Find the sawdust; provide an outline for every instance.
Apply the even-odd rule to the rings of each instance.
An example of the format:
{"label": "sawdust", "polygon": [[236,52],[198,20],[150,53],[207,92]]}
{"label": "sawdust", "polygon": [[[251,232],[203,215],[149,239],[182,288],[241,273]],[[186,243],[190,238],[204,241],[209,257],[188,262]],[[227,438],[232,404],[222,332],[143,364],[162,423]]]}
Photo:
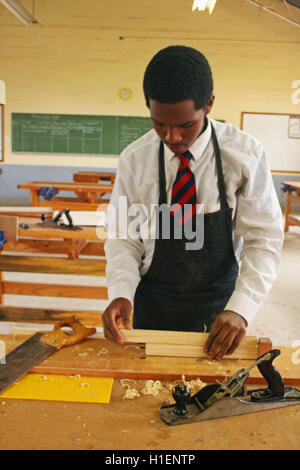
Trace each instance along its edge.
{"label": "sawdust", "polygon": [[[136,381],[132,379],[125,379],[120,380],[121,387],[126,388],[125,393],[123,396],[123,399],[133,399],[141,397],[143,395],[157,396],[161,396],[166,393],[169,396],[163,398],[164,403],[168,402],[170,397],[171,397],[172,391],[176,383],[163,383],[159,380],[150,380],[142,381],[142,385]],[[185,381],[185,377],[183,374],[182,379],[183,384],[189,386],[192,393],[195,393],[201,389],[206,385],[200,378],[189,381]]]}
{"label": "sawdust", "polygon": [[108,353],[108,349],[103,347],[102,349],[101,347],[101,350],[97,352],[97,355],[98,357],[103,354],[107,354]]}

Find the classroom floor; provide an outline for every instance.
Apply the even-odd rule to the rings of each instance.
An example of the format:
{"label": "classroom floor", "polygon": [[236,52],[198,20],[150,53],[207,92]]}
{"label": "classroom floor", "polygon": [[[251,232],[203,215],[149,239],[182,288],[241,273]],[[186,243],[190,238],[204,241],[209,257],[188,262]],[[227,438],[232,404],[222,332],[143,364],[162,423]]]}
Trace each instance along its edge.
{"label": "classroom floor", "polygon": [[[290,227],[289,232],[285,234],[285,239],[281,256],[281,265],[279,275],[265,303],[253,321],[248,327],[247,334],[251,335],[271,337],[273,345],[287,346],[300,339],[300,269],[300,227]],[[82,310],[103,311],[108,301],[99,300],[54,298],[6,295],[4,304],[15,306],[29,306],[75,310]],[[61,276],[61,283],[83,285],[105,286],[105,278],[86,276]],[[5,280],[24,280],[24,273],[5,273]],[[40,275],[26,274],[26,280],[33,282],[40,282]],[[43,275],[43,282],[52,282],[58,275]],[[1,322],[0,333],[9,332],[10,325]]]}

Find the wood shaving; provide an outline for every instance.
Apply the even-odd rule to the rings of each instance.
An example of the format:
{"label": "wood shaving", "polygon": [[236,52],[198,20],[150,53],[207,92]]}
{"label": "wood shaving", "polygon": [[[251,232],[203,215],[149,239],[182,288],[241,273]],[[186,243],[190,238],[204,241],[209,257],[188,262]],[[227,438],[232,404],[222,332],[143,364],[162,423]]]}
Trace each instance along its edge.
{"label": "wood shaving", "polygon": [[81,352],[83,353],[79,353],[78,356],[83,357],[87,356],[90,354],[87,352]]}
{"label": "wood shaving", "polygon": [[75,374],[77,375],[70,375],[69,378],[72,379],[80,378],[82,376],[79,374]]}
{"label": "wood shaving", "polygon": [[137,349],[141,349],[141,346],[133,345],[128,345],[123,347],[125,348],[123,349],[133,348]]}
{"label": "wood shaving", "polygon": [[141,396],[140,395],[137,389],[133,387],[128,383],[127,383],[124,381],[134,382],[134,386],[136,383],[134,380],[130,379],[121,379],[120,382],[122,387],[126,387],[127,388],[123,397],[123,399],[132,399],[136,398]]}
{"label": "wood shaving", "polygon": [[82,382],[81,387],[85,387],[89,388],[90,386],[90,384],[88,383],[83,383]]}
{"label": "wood shaving", "polygon": [[202,381],[201,380],[200,378],[194,379],[190,381],[186,381],[184,375],[182,375],[182,380],[184,385],[189,386],[192,392],[197,391],[201,389],[205,386],[208,385]]}
{"label": "wood shaving", "polygon": [[108,353],[108,349],[104,348],[101,348],[101,350],[97,352],[97,356],[100,356],[102,354],[107,354]]}
{"label": "wood shaving", "polygon": [[163,388],[161,383],[159,380],[155,381],[151,380],[147,380],[144,387],[141,392],[142,393],[145,395],[157,395],[161,390],[162,392]]}

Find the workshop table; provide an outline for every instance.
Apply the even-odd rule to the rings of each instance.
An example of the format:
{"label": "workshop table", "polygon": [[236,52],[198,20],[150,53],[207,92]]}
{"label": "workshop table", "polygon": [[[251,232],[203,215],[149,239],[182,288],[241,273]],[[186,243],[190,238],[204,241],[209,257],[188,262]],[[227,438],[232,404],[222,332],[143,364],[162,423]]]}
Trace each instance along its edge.
{"label": "workshop table", "polygon": [[[115,377],[109,404],[87,404],[83,403],[8,399],[0,400],[0,449],[67,450],[92,450],[100,449],[108,452],[112,450],[117,457],[119,450],[151,450],[153,454],[158,450],[246,450],[299,450],[300,434],[300,405],[238,416],[168,427],[159,417],[159,410],[165,399],[172,401],[171,395],[159,394],[155,396],[144,395],[132,400],[124,399],[125,390],[120,379]],[[63,357],[74,357],[74,348],[64,348],[42,362],[55,363],[55,358],[61,357],[56,362],[63,365]],[[91,356],[97,340],[92,338],[77,345],[76,355],[87,350]],[[9,350],[13,349],[21,341],[19,336],[6,335]],[[137,380],[134,385],[140,391],[145,384],[145,380]],[[89,368],[89,358],[81,355],[78,359]],[[172,385],[183,382],[175,380]],[[94,360],[97,356],[97,351],[94,351]],[[5,335],[1,335],[0,340],[4,339]],[[118,344],[114,348],[122,348]],[[105,355],[101,353],[100,360]],[[99,348],[103,346],[100,341]]]}
{"label": "workshop table", "polygon": [[[62,182],[34,181],[27,183],[18,185],[18,189],[28,189],[30,192],[30,199],[32,206],[38,207],[45,206],[51,207],[54,210],[60,210],[66,208],[79,211],[97,211],[99,204],[110,202],[109,199],[102,198],[104,195],[112,192],[113,188],[113,184],[109,183],[105,184],[95,183],[69,182]],[[47,191],[55,190],[56,194],[50,199],[46,200],[41,200],[43,188],[47,188]],[[61,191],[67,191],[75,193],[76,197],[61,197],[55,196]]]}
{"label": "workshop table", "polygon": [[109,181],[113,184],[115,181],[116,173],[104,171],[79,171],[73,174],[73,181],[76,182],[82,182],[97,183],[105,181]]}
{"label": "workshop table", "polygon": [[35,223],[27,223],[28,218],[24,220],[28,227],[27,229],[23,228],[18,228],[18,241],[14,242],[8,242],[3,245],[3,252],[8,251],[12,251],[38,253],[54,253],[67,254],[70,259],[74,259],[78,258],[80,254],[104,256],[104,244],[107,237],[107,233],[102,226],[96,227],[80,227],[82,230],[57,229],[55,228],[39,226]]}
{"label": "workshop table", "polygon": [[286,193],[285,217],[285,223],[284,230],[286,233],[289,229],[289,226],[300,226],[300,220],[290,215],[291,209],[291,203],[295,203],[300,205],[300,182],[292,181],[282,181],[283,189]]}

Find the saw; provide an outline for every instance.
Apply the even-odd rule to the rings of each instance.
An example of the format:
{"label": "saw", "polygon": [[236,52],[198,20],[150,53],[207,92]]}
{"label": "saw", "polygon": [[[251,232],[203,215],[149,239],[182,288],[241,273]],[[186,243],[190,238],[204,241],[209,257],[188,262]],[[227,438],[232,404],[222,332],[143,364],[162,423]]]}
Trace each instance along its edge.
{"label": "saw", "polygon": [[[300,390],[293,387],[285,387],[282,378],[280,374],[273,364],[273,360],[282,352],[278,349],[274,349],[259,357],[252,365],[245,369],[240,369],[223,383],[208,384],[191,397],[190,387],[177,385],[171,392],[176,404],[162,406],[160,410],[160,417],[166,424],[171,425],[183,424],[191,422],[209,420],[261,411],[293,405],[300,405]],[[246,392],[245,385],[251,371],[256,365],[268,384],[268,388],[262,389],[257,389]]]}
{"label": "saw", "polygon": [[[37,364],[54,352],[65,346],[75,344],[96,332],[96,328],[88,328],[83,325],[74,317],[69,320],[62,321],[56,323],[53,330],[48,333],[44,333],[38,332],[12,351],[4,358],[0,359],[0,393],[5,390],[10,386],[18,379],[22,377],[28,372]],[[70,327],[72,331],[61,329],[66,326]]]}

